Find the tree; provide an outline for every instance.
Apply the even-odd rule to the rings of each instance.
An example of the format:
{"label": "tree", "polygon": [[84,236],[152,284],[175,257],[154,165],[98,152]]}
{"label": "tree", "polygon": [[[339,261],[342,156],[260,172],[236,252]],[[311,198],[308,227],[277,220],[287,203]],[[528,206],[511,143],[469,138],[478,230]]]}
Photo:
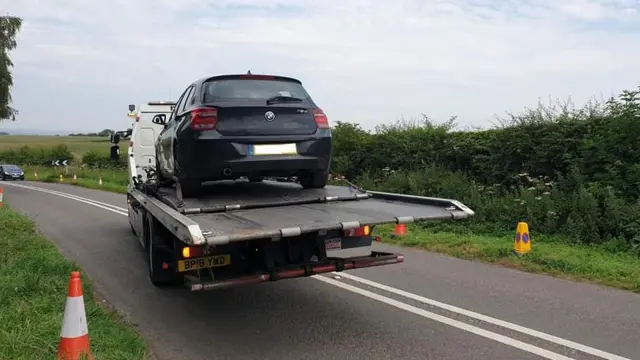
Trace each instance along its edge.
{"label": "tree", "polygon": [[16,36],[21,28],[22,22],[21,18],[10,16],[0,16],[0,120],[9,119],[15,121],[15,117],[18,113],[18,110],[11,107],[12,99],[10,91],[13,84],[13,79],[11,71],[13,64],[8,53],[17,47]]}

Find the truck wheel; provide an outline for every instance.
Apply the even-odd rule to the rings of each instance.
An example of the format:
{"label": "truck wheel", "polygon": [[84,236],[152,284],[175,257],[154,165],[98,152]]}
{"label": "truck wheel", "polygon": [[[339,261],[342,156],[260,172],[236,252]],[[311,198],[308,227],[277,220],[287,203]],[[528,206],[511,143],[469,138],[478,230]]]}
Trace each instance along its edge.
{"label": "truck wheel", "polygon": [[314,172],[315,173],[306,174],[298,179],[300,183],[305,189],[316,189],[323,188],[326,186],[328,179],[328,172],[325,170]]}
{"label": "truck wheel", "polygon": [[163,269],[163,262],[168,264],[173,262],[173,253],[167,243],[173,244],[173,235],[151,215],[147,215],[146,244],[148,263],[149,277],[153,285],[160,287],[163,286],[180,284],[183,280],[181,275],[171,268],[167,269]]}

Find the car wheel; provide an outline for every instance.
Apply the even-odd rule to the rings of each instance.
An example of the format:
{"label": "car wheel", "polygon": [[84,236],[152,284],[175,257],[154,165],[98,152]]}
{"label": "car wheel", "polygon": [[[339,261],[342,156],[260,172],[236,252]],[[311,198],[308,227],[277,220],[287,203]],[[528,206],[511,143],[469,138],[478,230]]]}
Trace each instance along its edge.
{"label": "car wheel", "polygon": [[321,171],[315,172],[299,177],[299,181],[303,188],[308,189],[316,189],[323,188],[326,186],[328,179],[328,173],[325,169]]}
{"label": "car wheel", "polygon": [[161,172],[159,163],[156,159],[156,170],[155,168],[156,174],[157,184],[160,186],[170,186],[172,183],[172,181],[163,177]]}
{"label": "car wheel", "polygon": [[198,180],[191,179],[182,177],[183,178],[179,178],[179,186],[182,192],[182,196],[186,198],[189,197],[196,197],[200,195],[202,191],[202,183]]}

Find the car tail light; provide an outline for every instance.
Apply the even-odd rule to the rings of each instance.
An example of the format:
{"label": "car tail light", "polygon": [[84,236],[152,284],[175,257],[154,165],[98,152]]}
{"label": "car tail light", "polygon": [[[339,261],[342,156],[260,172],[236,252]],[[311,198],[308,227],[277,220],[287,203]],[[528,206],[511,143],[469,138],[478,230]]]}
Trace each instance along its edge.
{"label": "car tail light", "polygon": [[318,108],[314,109],[313,109],[312,113],[313,113],[316,124],[319,129],[327,129],[329,128],[329,124],[328,119],[326,115],[323,111],[322,109]]}
{"label": "car tail light", "polygon": [[364,226],[359,228],[346,230],[343,231],[343,235],[346,237],[358,237],[369,236],[370,234],[370,227],[368,226]]}
{"label": "car tail light", "polygon": [[198,131],[215,129],[217,121],[217,109],[213,108],[201,108],[199,109],[195,109],[191,111],[191,120],[190,125],[191,129]]}

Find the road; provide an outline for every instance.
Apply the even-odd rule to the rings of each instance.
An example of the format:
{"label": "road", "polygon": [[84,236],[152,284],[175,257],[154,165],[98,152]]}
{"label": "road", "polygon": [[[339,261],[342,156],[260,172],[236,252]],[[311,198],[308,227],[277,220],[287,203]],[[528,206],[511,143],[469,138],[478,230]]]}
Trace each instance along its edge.
{"label": "road", "polygon": [[[209,292],[191,293],[181,288],[167,290],[153,287],[148,280],[144,253],[127,224],[125,196],[59,184],[3,182],[5,202],[36,221],[41,231],[67,256],[82,266],[106,300],[134,321],[158,359],[171,359],[369,359],[640,359],[640,295],[583,283],[577,283],[414,250],[392,249],[406,254],[404,264],[352,271],[347,273],[292,280]],[[376,247],[391,248],[383,243]]]}

